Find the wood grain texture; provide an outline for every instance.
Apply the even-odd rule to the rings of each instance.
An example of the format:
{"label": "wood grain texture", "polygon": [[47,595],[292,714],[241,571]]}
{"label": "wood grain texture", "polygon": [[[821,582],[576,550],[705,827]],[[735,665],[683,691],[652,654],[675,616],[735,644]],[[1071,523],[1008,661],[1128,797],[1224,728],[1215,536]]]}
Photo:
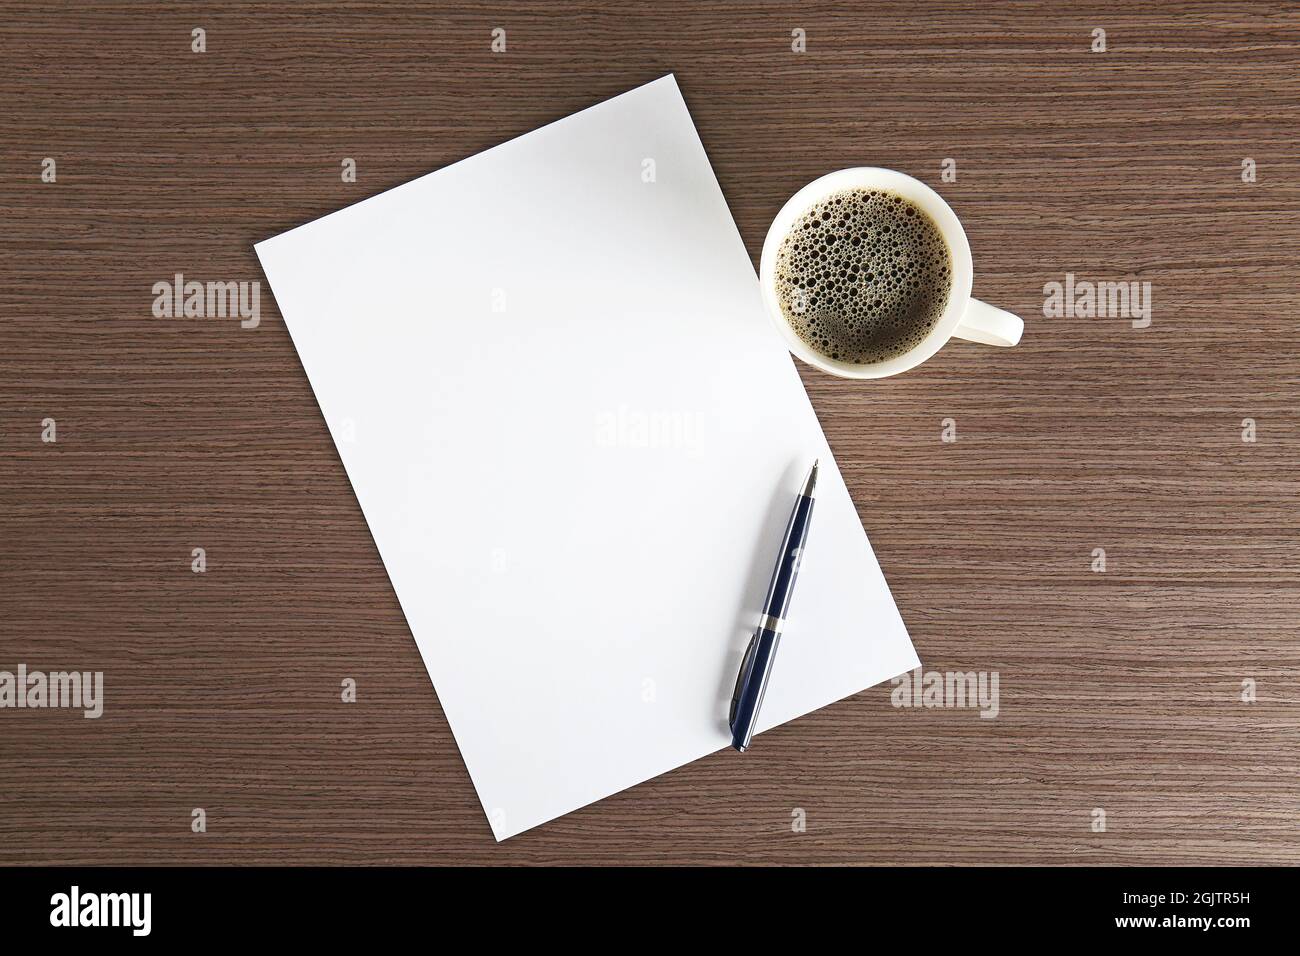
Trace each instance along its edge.
{"label": "wood grain texture", "polygon": [[[1300,548],[1296,252],[1300,235],[1300,16],[1288,5],[1196,2],[1104,5],[951,3],[610,5],[305,3],[288,6],[89,3],[74,10],[2,1],[0,21],[0,667],[103,670],[108,702],[99,721],[66,711],[0,710],[0,863],[863,863],[1300,863]],[[797,187],[831,169],[867,163],[901,169],[935,186],[964,219],[976,261],[976,295],[1027,317],[1025,340],[1013,351],[954,343],[920,369],[884,383],[851,383],[800,369],[926,667],[1000,673],[1000,716],[988,721],[970,709],[894,709],[886,684],[769,733],[746,758],[720,753],[503,843],[495,844],[269,289],[263,285],[262,324],[153,319],[151,285],[178,272],[200,279],[262,280],[251,244],[669,72],[675,71],[741,232],[755,259],[770,218]],[[1152,283],[1153,322],[1043,317],[1043,285],[1065,275]],[[508,52],[489,52],[492,27],[507,28]],[[339,703],[342,678],[358,681],[358,703]],[[207,30],[207,53],[190,53],[191,28]],[[208,833],[190,833],[193,807],[207,810]],[[1089,52],[1093,27],[1107,30],[1108,52]],[[341,182],[342,158],[357,159],[358,183]],[[41,183],[42,158],[57,159],[57,183]],[[190,572],[193,547],[206,548],[208,572]],[[57,444],[41,442],[43,418],[57,419]],[[955,418],[958,441],[940,442],[942,418]],[[807,31],[807,53],[791,52],[792,29]],[[1257,161],[1258,182],[1242,183],[1244,157]],[[1106,548],[1107,572],[1091,571],[1093,548]],[[939,179],[945,157],[957,160],[957,182]],[[791,832],[794,808],[807,811],[807,832]],[[1256,420],[1257,442],[1242,442],[1242,419]],[[1257,681],[1258,702],[1241,701],[1244,679]],[[1107,812],[1107,832],[1092,832],[1093,808]]]}

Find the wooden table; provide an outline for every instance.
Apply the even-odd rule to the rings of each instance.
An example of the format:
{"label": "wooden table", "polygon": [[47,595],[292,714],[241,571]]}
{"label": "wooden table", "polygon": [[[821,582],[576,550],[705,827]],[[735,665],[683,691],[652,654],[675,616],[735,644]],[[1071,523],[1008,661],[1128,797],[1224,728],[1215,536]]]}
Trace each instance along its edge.
{"label": "wooden table", "polygon": [[[1299,863],[1300,557],[1297,468],[1300,15],[1275,4],[1125,4],[1083,14],[1064,4],[738,4],[579,6],[527,0],[507,14],[380,3],[188,6],[131,2],[82,4],[82,11],[0,2],[0,213],[0,668],[104,671],[106,705],[98,721],[71,710],[0,709],[0,863]],[[493,839],[286,330],[264,283],[261,323],[153,318],[153,283],[172,278],[262,281],[251,244],[670,72],[675,72],[754,258],[773,214],[796,188],[830,169],[871,163],[907,171],[939,189],[965,222],[976,262],[975,294],[1027,317],[1025,340],[1013,351],[954,343],[916,372],[863,385],[800,369],[927,669],[999,674],[997,719],[970,708],[896,708],[886,684],[771,732],[744,760],[722,752],[498,845]],[[1044,317],[1044,285],[1075,279],[1150,282],[1152,318]],[[344,679],[357,681],[357,703],[340,702]],[[493,28],[506,29],[506,52],[491,52]]]}

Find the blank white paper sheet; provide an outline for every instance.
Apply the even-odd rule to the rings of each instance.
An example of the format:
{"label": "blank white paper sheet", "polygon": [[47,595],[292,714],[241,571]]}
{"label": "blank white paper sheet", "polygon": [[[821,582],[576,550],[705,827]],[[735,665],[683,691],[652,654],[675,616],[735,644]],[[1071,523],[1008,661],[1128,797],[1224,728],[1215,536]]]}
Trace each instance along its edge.
{"label": "blank white paper sheet", "polygon": [[813,524],[759,726],[765,730],[918,666],[918,660],[794,366],[764,310],[754,271],[673,76],[668,76],[255,246],[496,838],[502,840],[730,745],[726,713],[743,651],[754,628],[797,489],[815,457],[822,461]]}

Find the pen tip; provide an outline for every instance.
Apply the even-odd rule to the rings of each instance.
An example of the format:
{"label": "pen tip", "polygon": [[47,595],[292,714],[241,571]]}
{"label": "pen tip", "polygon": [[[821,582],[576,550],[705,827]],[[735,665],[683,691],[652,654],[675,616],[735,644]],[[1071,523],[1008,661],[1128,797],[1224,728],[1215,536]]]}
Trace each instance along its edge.
{"label": "pen tip", "polygon": [[819,458],[814,463],[807,477],[801,494],[807,497],[812,497],[816,486],[818,474]]}

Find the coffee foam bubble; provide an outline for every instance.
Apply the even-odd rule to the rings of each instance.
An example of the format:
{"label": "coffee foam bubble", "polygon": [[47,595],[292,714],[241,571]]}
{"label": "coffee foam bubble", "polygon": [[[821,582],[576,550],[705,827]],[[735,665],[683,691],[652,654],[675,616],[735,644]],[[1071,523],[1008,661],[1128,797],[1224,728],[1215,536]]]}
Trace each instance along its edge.
{"label": "coffee foam bubble", "polygon": [[775,272],[778,301],[788,322],[806,345],[828,357],[855,364],[871,364],[906,354],[927,336],[947,307],[951,286],[951,254],[938,228],[925,212],[905,198],[883,190],[851,189],[829,195],[803,213],[795,222],[778,250]]}

